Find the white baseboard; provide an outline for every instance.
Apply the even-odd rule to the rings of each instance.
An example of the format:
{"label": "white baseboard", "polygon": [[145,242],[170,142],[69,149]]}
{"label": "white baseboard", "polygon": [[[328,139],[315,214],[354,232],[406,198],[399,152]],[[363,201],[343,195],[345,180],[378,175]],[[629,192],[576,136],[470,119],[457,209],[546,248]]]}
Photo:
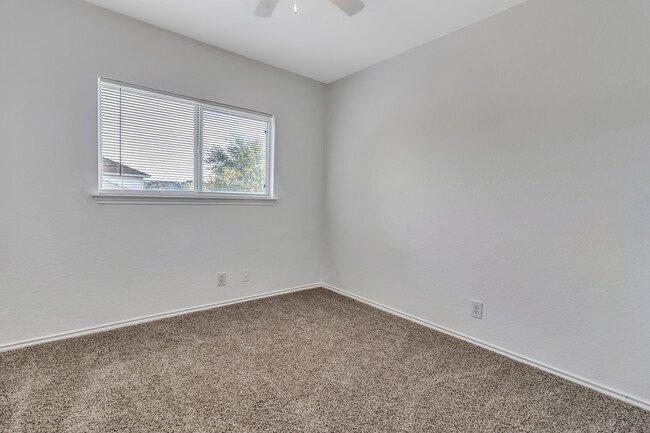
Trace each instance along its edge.
{"label": "white baseboard", "polygon": [[606,395],[644,409],[650,411],[650,402],[597,383],[524,356],[471,337],[461,333],[417,317],[336,287],[322,282],[320,286],[339,294],[354,299],[358,301],[394,315],[468,342],[547,372]]}
{"label": "white baseboard", "polygon": [[274,291],[208,304],[161,313],[90,327],[72,331],[54,334],[46,336],[0,345],[0,352],[12,350],[34,345],[55,341],[89,334],[102,332],[114,329],[148,322],[190,313],[243,302],[275,296],[288,293],[322,287],[321,283],[315,283]]}

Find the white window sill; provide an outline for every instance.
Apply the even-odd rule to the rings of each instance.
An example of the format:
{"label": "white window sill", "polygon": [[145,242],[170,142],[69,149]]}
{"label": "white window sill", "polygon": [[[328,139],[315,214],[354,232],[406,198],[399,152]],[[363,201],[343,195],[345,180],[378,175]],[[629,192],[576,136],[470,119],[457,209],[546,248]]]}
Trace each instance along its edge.
{"label": "white window sill", "polygon": [[278,200],[275,198],[262,197],[213,196],[200,194],[174,195],[125,194],[101,193],[103,194],[94,194],[93,197],[98,204],[180,204],[237,205],[272,205]]}

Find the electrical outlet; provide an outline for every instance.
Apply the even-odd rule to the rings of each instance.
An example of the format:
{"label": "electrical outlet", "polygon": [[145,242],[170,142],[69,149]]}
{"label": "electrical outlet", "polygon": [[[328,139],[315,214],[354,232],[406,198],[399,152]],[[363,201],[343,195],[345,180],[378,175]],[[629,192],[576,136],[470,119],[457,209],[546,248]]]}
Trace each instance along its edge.
{"label": "electrical outlet", "polygon": [[243,271],[242,269],[242,282],[249,282],[250,278],[249,271],[248,269],[244,269]]}
{"label": "electrical outlet", "polygon": [[473,301],[471,303],[471,316],[475,318],[482,319],[483,313],[483,302]]}
{"label": "electrical outlet", "polygon": [[225,286],[226,284],[226,272],[219,272],[217,275],[217,286]]}

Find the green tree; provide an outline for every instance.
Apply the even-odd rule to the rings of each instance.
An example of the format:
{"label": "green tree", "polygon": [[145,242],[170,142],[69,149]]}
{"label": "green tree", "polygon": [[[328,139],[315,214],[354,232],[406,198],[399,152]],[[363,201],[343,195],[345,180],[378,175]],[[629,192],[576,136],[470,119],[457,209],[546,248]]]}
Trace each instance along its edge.
{"label": "green tree", "polygon": [[266,168],[264,150],[259,140],[249,140],[239,137],[232,137],[227,147],[215,146],[211,148],[205,161],[207,163],[212,174],[208,180],[204,182],[203,189],[209,191],[264,193],[266,189]]}
{"label": "green tree", "polygon": [[193,181],[191,180],[186,181],[182,182],[177,181],[151,180],[144,180],[144,190],[155,190],[178,191],[193,191]]}

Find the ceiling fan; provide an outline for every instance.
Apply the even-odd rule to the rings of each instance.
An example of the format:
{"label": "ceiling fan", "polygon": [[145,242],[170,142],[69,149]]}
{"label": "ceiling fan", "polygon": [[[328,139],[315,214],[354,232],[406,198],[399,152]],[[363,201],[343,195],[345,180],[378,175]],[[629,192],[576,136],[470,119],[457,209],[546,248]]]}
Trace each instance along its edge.
{"label": "ceiling fan", "polygon": [[[329,0],[349,16],[352,16],[359,12],[366,5],[360,0]],[[254,15],[258,17],[270,17],[279,1],[280,0],[260,0],[260,1],[255,11]],[[297,0],[294,0],[294,13],[297,13]]]}

